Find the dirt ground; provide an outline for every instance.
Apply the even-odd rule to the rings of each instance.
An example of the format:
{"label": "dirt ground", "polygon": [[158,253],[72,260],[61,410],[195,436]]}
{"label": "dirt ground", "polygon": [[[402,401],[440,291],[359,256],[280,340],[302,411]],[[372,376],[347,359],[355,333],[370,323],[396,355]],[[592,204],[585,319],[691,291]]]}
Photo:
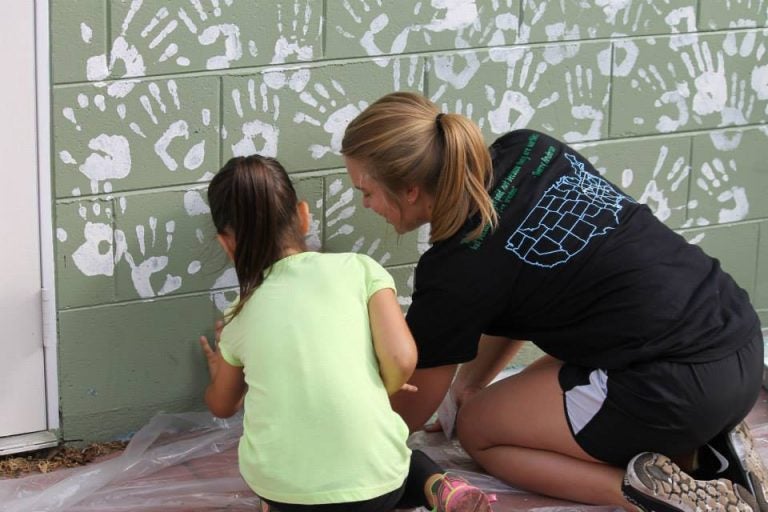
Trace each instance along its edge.
{"label": "dirt ground", "polygon": [[68,468],[85,465],[98,458],[124,449],[128,442],[113,441],[102,443],[94,443],[82,448],[77,448],[62,446],[48,448],[26,453],[0,456],[0,478],[15,478],[32,473],[47,473],[62,468]]}

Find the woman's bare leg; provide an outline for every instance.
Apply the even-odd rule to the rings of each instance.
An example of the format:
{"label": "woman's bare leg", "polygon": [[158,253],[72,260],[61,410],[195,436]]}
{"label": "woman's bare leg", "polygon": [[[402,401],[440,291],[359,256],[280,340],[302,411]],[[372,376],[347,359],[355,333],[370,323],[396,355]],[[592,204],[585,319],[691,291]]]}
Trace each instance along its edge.
{"label": "woman's bare leg", "polygon": [[559,361],[550,358],[528,368],[518,374],[493,384],[475,395],[460,409],[457,429],[460,441],[469,454],[490,474],[523,489],[550,496],[582,503],[619,506],[631,511],[638,510],[626,500],[620,489],[625,470],[597,461],[582,450],[573,438],[565,417],[562,391],[558,383]]}

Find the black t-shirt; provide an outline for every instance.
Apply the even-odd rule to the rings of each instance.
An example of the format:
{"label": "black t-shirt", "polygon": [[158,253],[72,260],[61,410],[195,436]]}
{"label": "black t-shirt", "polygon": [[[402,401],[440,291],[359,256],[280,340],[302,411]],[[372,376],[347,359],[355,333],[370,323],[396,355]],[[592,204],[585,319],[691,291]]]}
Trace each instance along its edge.
{"label": "black t-shirt", "polygon": [[519,129],[500,138],[490,147],[494,165],[494,184],[490,193],[499,216],[499,226],[473,241],[465,241],[466,235],[479,222],[477,217],[468,220],[463,229],[451,238],[434,244],[421,258],[416,267],[413,300],[406,318],[419,348],[419,369],[474,360],[481,333],[531,341],[550,355],[567,362],[595,368],[614,369],[655,359],[689,362],[713,361],[730,354],[750,341],[759,330],[759,321],[746,293],[720,268],[719,263],[656,219],[648,207],[638,203],[599,175],[585,158],[570,147],[542,133]]}

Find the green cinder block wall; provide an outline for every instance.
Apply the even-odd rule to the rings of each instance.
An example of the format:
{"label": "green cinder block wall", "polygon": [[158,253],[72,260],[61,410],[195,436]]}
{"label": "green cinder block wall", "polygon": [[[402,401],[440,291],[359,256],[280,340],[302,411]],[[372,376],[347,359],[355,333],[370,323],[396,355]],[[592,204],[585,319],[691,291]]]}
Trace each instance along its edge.
{"label": "green cinder block wall", "polygon": [[230,156],[259,152],[282,160],[314,214],[310,244],[318,250],[367,252],[395,275],[403,308],[408,308],[414,263],[427,246],[426,229],[400,237],[361,205],[347,180],[338,151],[345,124],[375,99],[392,90],[421,91],[445,110],[464,113],[479,123],[488,141],[513,128],[533,127],[573,143],[610,179],[650,206],[659,218],[716,257],[749,293],[768,326],[768,2],[761,0],[653,0],[564,2],[557,0],[464,0],[460,1],[350,0],[51,0],[52,142],[62,434],[65,439],[99,440],[131,434],[156,413],[199,409],[207,375],[196,339],[211,332],[213,323],[234,295],[235,275],[216,247],[205,197],[206,183]]}

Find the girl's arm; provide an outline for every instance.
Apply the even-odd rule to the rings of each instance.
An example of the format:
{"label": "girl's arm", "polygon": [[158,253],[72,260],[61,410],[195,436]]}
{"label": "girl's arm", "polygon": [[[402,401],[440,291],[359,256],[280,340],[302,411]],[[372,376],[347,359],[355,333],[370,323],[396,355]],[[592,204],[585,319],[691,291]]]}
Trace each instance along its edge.
{"label": "girl's arm", "polygon": [[403,387],[411,376],[415,368],[417,360],[417,352],[415,343],[408,327],[393,290],[389,288],[385,288],[373,293],[368,302],[369,318],[375,352],[378,360],[380,373],[388,394],[392,395]]}
{"label": "girl's arm", "polygon": [[213,350],[205,336],[200,337],[200,343],[207,360],[211,380],[205,392],[205,402],[212,414],[220,418],[227,418],[235,414],[241,407],[246,387],[243,368],[230,365],[222,358],[218,348],[219,337],[221,329],[221,325],[217,323],[215,345]]}

